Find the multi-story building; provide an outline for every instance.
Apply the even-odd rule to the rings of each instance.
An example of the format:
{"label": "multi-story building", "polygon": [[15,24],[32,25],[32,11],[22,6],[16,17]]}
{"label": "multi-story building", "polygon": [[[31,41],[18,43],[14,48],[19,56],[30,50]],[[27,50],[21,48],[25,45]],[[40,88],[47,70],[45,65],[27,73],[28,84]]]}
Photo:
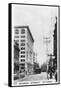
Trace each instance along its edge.
{"label": "multi-story building", "polygon": [[15,32],[14,35],[14,39],[19,45],[20,52],[19,53],[19,71],[20,73],[25,72],[25,76],[27,74],[32,74],[33,72],[33,46],[34,40],[30,31],[29,27],[27,26],[18,26],[14,27]]}
{"label": "multi-story building", "polygon": [[[57,18],[56,16],[56,21],[54,25],[55,28],[54,29],[53,37],[54,45],[54,50],[53,48],[54,52],[53,50],[53,56],[52,54],[48,55],[50,56],[49,66],[49,68],[48,72],[50,72],[50,78],[52,78],[53,73],[55,76],[55,72],[57,76],[56,69],[57,71]],[[56,78],[57,80],[57,77]]]}

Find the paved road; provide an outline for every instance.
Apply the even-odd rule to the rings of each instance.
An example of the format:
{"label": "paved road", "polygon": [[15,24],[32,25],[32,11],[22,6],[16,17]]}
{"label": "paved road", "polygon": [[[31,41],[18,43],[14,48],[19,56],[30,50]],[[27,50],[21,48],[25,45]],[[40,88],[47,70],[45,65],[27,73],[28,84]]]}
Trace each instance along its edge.
{"label": "paved road", "polygon": [[48,73],[44,72],[40,74],[29,75],[23,78],[24,79],[19,79],[19,81],[30,81],[43,80],[47,80],[47,74]]}

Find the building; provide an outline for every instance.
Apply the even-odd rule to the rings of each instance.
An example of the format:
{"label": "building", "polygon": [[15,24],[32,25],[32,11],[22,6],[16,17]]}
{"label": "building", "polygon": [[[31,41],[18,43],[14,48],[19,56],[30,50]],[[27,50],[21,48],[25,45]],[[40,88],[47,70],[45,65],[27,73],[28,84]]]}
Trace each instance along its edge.
{"label": "building", "polygon": [[[56,22],[54,26],[55,27],[54,30],[53,37],[54,45],[53,56],[52,54],[48,55],[50,56],[49,64],[49,68],[48,72],[50,73],[50,77],[51,79],[53,75],[55,75],[57,68],[57,19],[56,17]],[[56,73],[56,75],[57,75],[57,74]],[[56,77],[56,79],[57,79],[57,78]]]}
{"label": "building", "polygon": [[54,72],[57,68],[57,18],[56,16],[56,20],[54,32],[54,54],[55,58],[53,63],[54,67]]}
{"label": "building", "polygon": [[14,80],[19,78],[19,74],[18,76],[19,70],[19,47],[18,43],[14,40]]}
{"label": "building", "polygon": [[19,53],[19,72],[22,73],[23,73],[24,71],[25,75],[34,73],[33,72],[33,46],[34,40],[32,35],[28,26],[17,26],[15,27],[14,28],[15,32],[14,33],[14,39],[19,45],[20,52]]}

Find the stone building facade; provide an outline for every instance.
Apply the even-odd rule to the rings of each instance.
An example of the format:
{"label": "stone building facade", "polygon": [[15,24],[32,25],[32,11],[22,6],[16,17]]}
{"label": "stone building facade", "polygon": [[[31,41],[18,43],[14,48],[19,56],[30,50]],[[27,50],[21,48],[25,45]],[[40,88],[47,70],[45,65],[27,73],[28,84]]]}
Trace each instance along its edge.
{"label": "stone building facade", "polygon": [[19,51],[20,49],[19,54],[19,72],[20,74],[23,73],[26,75],[34,73],[33,72],[33,46],[34,40],[32,35],[28,26],[17,26],[15,27],[14,28],[14,39],[19,45]]}

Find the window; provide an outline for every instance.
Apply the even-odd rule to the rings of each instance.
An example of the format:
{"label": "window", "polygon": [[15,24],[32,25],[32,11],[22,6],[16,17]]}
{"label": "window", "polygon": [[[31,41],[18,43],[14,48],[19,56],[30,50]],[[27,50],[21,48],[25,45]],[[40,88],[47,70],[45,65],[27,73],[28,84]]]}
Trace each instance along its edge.
{"label": "window", "polygon": [[25,40],[21,40],[21,42],[25,42]]}
{"label": "window", "polygon": [[20,64],[21,66],[25,66],[25,64]]}
{"label": "window", "polygon": [[25,29],[20,30],[24,32],[25,32]]}
{"label": "window", "polygon": [[19,38],[19,36],[15,36],[15,38]]}
{"label": "window", "polygon": [[20,63],[20,67],[25,67],[25,63],[21,64]]}
{"label": "window", "polygon": [[15,34],[19,34],[19,30],[16,29],[15,32]]}
{"label": "window", "polygon": [[19,31],[17,28],[15,31]]}
{"label": "window", "polygon": [[25,69],[25,67],[21,67],[21,69]]}
{"label": "window", "polygon": [[25,38],[25,36],[21,36],[21,38]]}
{"label": "window", "polygon": [[21,43],[21,46],[25,46],[25,43]]}
{"label": "window", "polygon": [[25,61],[25,59],[21,59],[21,62]]}
{"label": "window", "polygon": [[16,40],[17,43],[19,43],[19,40]]}
{"label": "window", "polygon": [[21,34],[24,34],[25,33],[25,29],[22,29],[21,32]]}
{"label": "window", "polygon": [[25,57],[25,55],[21,55],[21,57]]}
{"label": "window", "polygon": [[22,34],[26,33],[22,31],[21,34]]}
{"label": "window", "polygon": [[26,49],[22,47],[21,50],[22,50]]}
{"label": "window", "polygon": [[26,51],[22,51],[21,54],[24,54],[25,52]]}

